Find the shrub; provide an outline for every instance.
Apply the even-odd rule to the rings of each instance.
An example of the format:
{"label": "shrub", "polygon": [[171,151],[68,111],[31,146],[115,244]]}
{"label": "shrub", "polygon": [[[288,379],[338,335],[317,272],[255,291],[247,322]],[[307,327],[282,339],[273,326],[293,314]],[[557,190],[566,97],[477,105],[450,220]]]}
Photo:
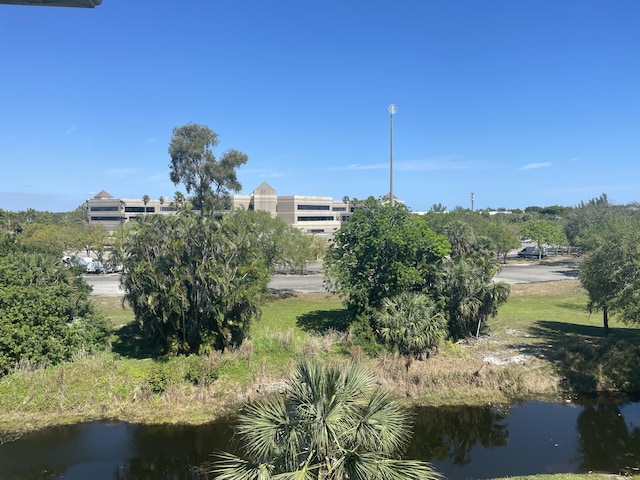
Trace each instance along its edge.
{"label": "shrub", "polygon": [[429,356],[430,351],[434,350],[447,335],[447,322],[444,315],[430,297],[423,294],[406,292],[392,298],[384,300],[381,310],[375,315],[374,320],[377,334],[384,344],[404,355],[413,355],[417,357]]}
{"label": "shrub", "polygon": [[208,386],[215,382],[219,375],[219,370],[218,366],[214,364],[213,359],[208,356],[206,357],[193,355],[186,358],[184,379],[196,386]]}
{"label": "shrub", "polygon": [[57,255],[50,252],[41,252],[23,246],[16,240],[6,236],[0,240],[0,375],[6,374],[18,363],[26,361],[37,364],[55,364],[71,358],[76,351],[83,349],[89,351],[104,348],[109,339],[110,327],[103,317],[97,315],[88,299],[90,288],[74,270],[65,268]]}

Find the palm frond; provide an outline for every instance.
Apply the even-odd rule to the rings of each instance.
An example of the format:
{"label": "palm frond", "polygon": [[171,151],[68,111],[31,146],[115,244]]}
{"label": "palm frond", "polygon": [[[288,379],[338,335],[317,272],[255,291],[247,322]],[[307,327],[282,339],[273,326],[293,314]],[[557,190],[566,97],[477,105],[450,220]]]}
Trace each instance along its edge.
{"label": "palm frond", "polygon": [[224,452],[216,455],[218,459],[207,473],[211,473],[215,475],[218,480],[268,480],[272,479],[269,465],[265,463],[261,464],[248,461],[229,453]]}

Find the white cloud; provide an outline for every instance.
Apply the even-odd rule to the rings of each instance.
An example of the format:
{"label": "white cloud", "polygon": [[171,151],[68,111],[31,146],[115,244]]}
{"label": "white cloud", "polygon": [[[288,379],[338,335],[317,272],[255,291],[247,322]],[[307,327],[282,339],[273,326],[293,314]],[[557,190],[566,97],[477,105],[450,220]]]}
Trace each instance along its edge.
{"label": "white cloud", "polygon": [[[401,171],[436,171],[457,170],[468,169],[471,165],[467,162],[458,161],[446,158],[440,158],[442,159],[425,160],[398,162],[397,165],[397,169]],[[395,162],[393,167],[396,167]]]}
{"label": "white cloud", "polygon": [[338,167],[331,170],[365,170],[384,169],[388,169],[390,164],[352,164],[345,167]]}
{"label": "white cloud", "polygon": [[[407,161],[394,161],[394,170],[411,172],[432,171],[436,171],[459,170],[471,168],[471,163],[463,161],[456,160],[450,157],[441,157],[441,158]],[[345,167],[337,167],[332,170],[364,170],[389,169],[389,163],[366,164],[352,164]]]}
{"label": "white cloud", "polygon": [[521,166],[521,170],[529,170],[534,169],[547,168],[552,166],[552,162],[541,162],[537,163],[530,163],[522,167]]}

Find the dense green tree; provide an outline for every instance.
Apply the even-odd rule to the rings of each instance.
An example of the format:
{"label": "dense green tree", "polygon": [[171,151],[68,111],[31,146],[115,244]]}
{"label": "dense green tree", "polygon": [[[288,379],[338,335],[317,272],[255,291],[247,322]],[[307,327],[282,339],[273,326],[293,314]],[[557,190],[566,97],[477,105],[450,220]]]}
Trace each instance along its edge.
{"label": "dense green tree", "polygon": [[169,147],[170,163],[170,178],[174,185],[183,184],[187,192],[193,194],[194,207],[202,212],[209,212],[227,209],[229,191],[235,192],[241,190],[241,185],[237,178],[236,169],[247,162],[249,156],[234,149],[224,152],[220,158],[216,159],[212,149],[218,145],[218,134],[204,125],[190,123],[183,126],[174,128]]}
{"label": "dense green tree", "polygon": [[462,258],[443,261],[438,277],[437,289],[447,316],[449,336],[455,340],[471,335],[478,335],[490,316],[495,316],[500,305],[507,301],[510,291],[510,286],[504,282],[494,282],[493,278],[496,272],[496,268],[488,262],[477,260],[473,261]]}
{"label": "dense green tree", "polygon": [[456,257],[462,256],[467,257],[472,255],[478,242],[475,232],[472,226],[461,220],[457,220],[448,224],[444,228],[445,234],[451,245],[451,256]]}
{"label": "dense green tree", "polygon": [[493,252],[494,252],[498,259],[502,256],[502,262],[506,264],[506,257],[510,250],[517,248],[521,245],[521,243],[516,234],[513,226],[505,222],[495,221],[485,223],[482,229],[484,235],[491,243]]}
{"label": "dense green tree", "polygon": [[385,392],[375,388],[375,379],[371,373],[354,364],[344,367],[323,365],[317,360],[308,360],[299,364],[287,384],[285,396],[279,395],[268,397],[248,406],[238,419],[236,433],[247,459],[224,453],[212,470],[220,480],[257,480],[280,479],[326,480],[330,479],[371,480],[433,480],[439,476],[428,463],[400,458],[410,438],[410,418],[407,412]]}
{"label": "dense green tree", "polygon": [[267,263],[272,271],[302,272],[310,260],[315,260],[325,247],[317,237],[305,234],[281,218],[271,216],[270,212],[258,210],[236,210],[233,214],[252,225],[256,232],[262,253]]}
{"label": "dense green tree", "polygon": [[429,296],[420,293],[410,292],[404,292],[395,297],[385,299],[381,308],[374,317],[375,328],[383,343],[404,355],[412,355],[419,358],[428,357],[431,351],[437,348],[438,344],[447,337],[447,320],[443,313]]}
{"label": "dense green tree", "polygon": [[396,203],[392,206],[380,203],[370,197],[356,209],[349,221],[336,233],[333,243],[325,257],[326,284],[330,290],[338,293],[348,308],[355,314],[376,311],[381,305],[383,300],[407,291],[422,291],[431,283],[435,273],[437,262],[450,252],[450,245],[446,238],[433,232],[421,216],[413,214],[402,204]]}
{"label": "dense green tree", "polygon": [[564,206],[555,205],[551,206],[548,206],[541,209],[539,213],[542,215],[547,216],[554,218],[561,218],[567,215],[571,210],[571,208]]}
{"label": "dense green tree", "polygon": [[582,234],[588,247],[584,260],[580,266],[579,275],[581,283],[587,291],[589,296],[588,307],[590,311],[601,310],[603,314],[603,325],[606,333],[609,327],[609,315],[616,313],[620,319],[628,323],[640,323],[640,241],[640,221],[629,218],[625,215],[611,220],[604,224],[595,226]]}
{"label": "dense green tree", "polygon": [[91,251],[101,260],[105,250],[105,245],[110,242],[110,237],[106,229],[101,225],[72,224],[64,225],[49,223],[31,223],[24,228],[20,234],[21,241],[25,246],[34,248],[40,250],[46,250],[54,252],[78,252],[85,251],[86,247]]}
{"label": "dense green tree", "polygon": [[155,215],[144,218],[125,239],[120,258],[127,274],[123,278],[126,300],[132,307],[144,337],[155,347],[158,353],[169,354],[195,353],[209,349],[223,349],[231,345],[239,345],[248,332],[251,321],[259,317],[269,274],[269,270],[254,226],[241,215],[230,214],[218,219],[210,217],[196,217],[186,210],[174,216]]}
{"label": "dense green tree", "polygon": [[26,247],[15,235],[1,234],[0,239],[0,376],[6,374],[19,362],[24,361],[39,364],[54,364],[68,359],[79,350],[83,348],[89,351],[96,348],[104,348],[109,336],[109,329],[106,322],[95,313],[88,299],[90,288],[82,279],[78,270],[64,267],[60,259],[61,252],[54,252],[50,249],[40,250],[32,246]]}
{"label": "dense green tree", "polygon": [[591,233],[596,229],[605,225],[616,216],[625,215],[629,212],[624,207],[615,205],[609,202],[607,195],[604,193],[598,197],[590,199],[588,202],[582,202],[568,213],[564,227],[565,234],[570,244],[576,246],[583,248],[588,249],[587,240],[586,236]]}
{"label": "dense green tree", "polygon": [[538,247],[540,258],[542,257],[542,249],[544,244],[553,245],[563,244],[565,239],[564,235],[561,229],[561,225],[550,221],[542,220],[538,220],[525,223],[522,228],[522,235],[528,237],[534,241]]}

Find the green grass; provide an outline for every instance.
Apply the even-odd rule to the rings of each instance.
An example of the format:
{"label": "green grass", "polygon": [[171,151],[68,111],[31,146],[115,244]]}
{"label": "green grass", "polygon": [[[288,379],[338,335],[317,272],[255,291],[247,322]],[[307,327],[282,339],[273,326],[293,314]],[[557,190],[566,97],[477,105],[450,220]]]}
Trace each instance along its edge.
{"label": "green grass", "polygon": [[605,335],[600,312],[589,313],[586,308],[588,300],[586,293],[575,281],[566,281],[514,286],[511,298],[500,310],[499,315],[490,322],[492,334],[521,352],[547,360],[556,374],[563,379],[562,387],[576,392],[621,391],[632,393],[640,392],[640,372],[636,367],[640,354],[640,332],[636,325],[627,325],[616,321],[615,317],[610,320],[610,332]]}
{"label": "green grass", "polygon": [[339,300],[335,297],[319,294],[311,294],[298,297],[293,297],[272,300],[264,307],[261,319],[253,324],[251,330],[251,337],[255,339],[273,334],[273,332],[286,332],[292,328],[293,334],[296,341],[304,341],[309,331],[321,332],[331,329],[344,329],[346,325],[344,319],[346,314]]}
{"label": "green grass", "polygon": [[[24,365],[15,372],[0,379],[0,432],[37,428],[53,424],[110,418],[145,423],[170,422],[195,423],[205,422],[231,411],[285,378],[293,363],[304,356],[319,356],[340,359],[354,358],[373,368],[381,384],[409,403],[437,405],[453,403],[470,405],[530,398],[554,398],[561,386],[569,391],[640,390],[640,371],[636,367],[640,358],[640,334],[637,329],[611,322],[612,330],[608,337],[603,334],[600,316],[586,312],[586,296],[575,281],[514,286],[509,300],[490,323],[490,336],[461,345],[448,343],[441,348],[439,354],[422,363],[391,355],[369,358],[338,332],[346,330],[348,315],[337,298],[316,294],[271,300],[264,308],[262,318],[253,325],[249,341],[235,351],[195,358],[150,359],[134,351],[135,337],[130,337],[133,315],[130,309],[121,307],[120,298],[93,297],[94,304],[116,328],[112,350],[101,354],[80,356],[62,365],[44,368]],[[490,365],[484,359],[488,355],[526,355],[525,364]],[[194,372],[208,373],[216,380],[209,383],[193,383]]]}
{"label": "green grass", "polygon": [[134,315],[132,309],[127,305],[122,303],[122,297],[90,297],[91,301],[97,310],[105,316],[113,327],[117,329],[124,325],[131,323],[134,319]]}

